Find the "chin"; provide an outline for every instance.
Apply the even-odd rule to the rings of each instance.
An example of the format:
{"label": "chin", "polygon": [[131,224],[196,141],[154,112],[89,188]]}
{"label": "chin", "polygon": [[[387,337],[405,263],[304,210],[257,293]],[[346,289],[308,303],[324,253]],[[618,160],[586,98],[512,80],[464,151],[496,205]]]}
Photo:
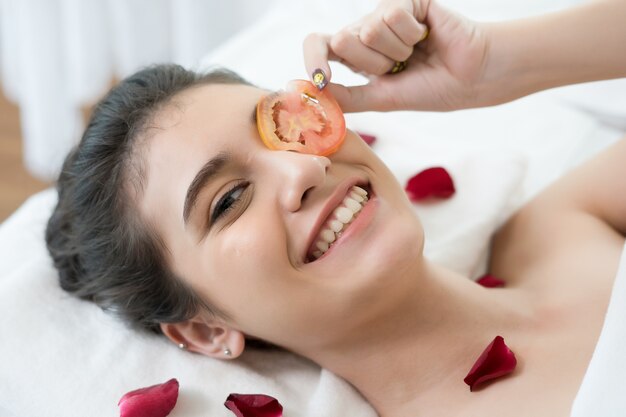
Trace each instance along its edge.
{"label": "chin", "polygon": [[420,260],[423,256],[424,238],[423,230],[418,222],[410,226],[406,224],[397,224],[387,230],[382,238],[379,246],[379,250],[375,256],[376,269],[391,275],[401,270],[405,270]]}
{"label": "chin", "polygon": [[380,228],[375,235],[370,237],[370,243],[358,257],[359,261],[351,266],[351,271],[364,279],[361,284],[365,288],[389,287],[393,282],[402,286],[402,276],[412,280],[415,275],[411,273],[421,262],[423,257],[424,235],[421,224],[414,214],[402,215],[394,216],[393,221],[386,222],[385,226]]}
{"label": "chin", "polygon": [[366,326],[395,310],[414,294],[417,284],[417,272],[423,259],[423,232],[418,222],[407,227],[407,221],[390,224],[383,234],[376,237],[375,244],[370,245],[365,252],[358,257],[358,262],[353,262],[346,275],[336,274],[345,278],[333,283],[334,295],[341,294],[347,298],[341,297],[346,303],[339,311],[338,317],[350,317],[350,328],[358,328],[362,326]]}

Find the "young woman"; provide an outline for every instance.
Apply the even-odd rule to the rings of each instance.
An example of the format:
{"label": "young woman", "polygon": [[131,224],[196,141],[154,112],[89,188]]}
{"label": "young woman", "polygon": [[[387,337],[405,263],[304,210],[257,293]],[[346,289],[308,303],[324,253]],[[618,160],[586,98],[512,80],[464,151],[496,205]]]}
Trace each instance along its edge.
{"label": "young woman", "polygon": [[[67,159],[59,180],[59,201],[47,228],[47,243],[66,290],[93,301],[140,327],[161,332],[176,344],[192,352],[223,359],[236,359],[250,342],[265,341],[307,357],[352,383],[383,417],[414,415],[502,415],[567,416],[600,334],[626,235],[626,195],[622,178],[626,178],[626,140],[620,142],[554,184],[515,214],[494,237],[489,271],[507,282],[504,289],[489,289],[423,258],[423,228],[395,177],[362,140],[348,130],[344,144],[328,156],[267,149],[260,139],[254,114],[260,98],[267,93],[224,71],[198,75],[176,66],[157,66],[142,71],[121,82],[99,103],[79,146]],[[462,381],[478,355],[496,335],[502,335],[519,359],[515,373],[472,393]]]}

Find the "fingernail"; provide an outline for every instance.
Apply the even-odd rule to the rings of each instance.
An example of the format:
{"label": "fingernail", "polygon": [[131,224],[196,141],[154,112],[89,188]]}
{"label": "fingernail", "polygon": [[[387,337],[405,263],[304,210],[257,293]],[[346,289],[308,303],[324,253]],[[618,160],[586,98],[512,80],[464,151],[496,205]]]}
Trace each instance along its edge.
{"label": "fingernail", "polygon": [[312,80],[314,85],[320,90],[321,90],[327,85],[328,81],[328,80],[323,70],[319,68],[318,68],[313,71],[312,76]]}

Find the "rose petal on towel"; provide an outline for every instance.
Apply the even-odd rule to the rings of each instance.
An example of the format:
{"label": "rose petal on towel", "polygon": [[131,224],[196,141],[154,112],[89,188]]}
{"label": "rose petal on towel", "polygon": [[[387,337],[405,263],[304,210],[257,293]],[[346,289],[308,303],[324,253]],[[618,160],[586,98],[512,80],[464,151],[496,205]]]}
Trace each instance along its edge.
{"label": "rose petal on towel", "polygon": [[232,393],[227,398],[224,405],[238,417],[282,417],[283,407],[276,399],[270,396],[262,394],[238,394]]}
{"label": "rose petal on towel", "polygon": [[453,181],[448,172],[443,167],[431,167],[420,172],[408,180],[405,189],[411,201],[417,202],[431,197],[444,198],[448,198],[455,193],[455,189]]}
{"label": "rose petal on towel", "polygon": [[476,283],[488,288],[502,287],[505,286],[505,282],[502,280],[492,275],[488,274],[485,275],[476,280]]}
{"label": "rose petal on towel", "polygon": [[362,132],[355,132],[370,146],[372,146],[376,140],[376,137],[372,135],[367,134]]}
{"label": "rose petal on towel", "polygon": [[179,386],[178,380],[173,378],[164,383],[151,386],[131,391],[125,394],[118,403],[120,410],[120,417],[164,417],[170,414],[177,401]]}
{"label": "rose petal on towel", "polygon": [[517,362],[515,355],[504,342],[504,340],[501,336],[497,336],[487,347],[480,356],[464,379],[464,382],[470,386],[470,391],[473,391],[476,386],[490,380],[509,374],[515,369]]}

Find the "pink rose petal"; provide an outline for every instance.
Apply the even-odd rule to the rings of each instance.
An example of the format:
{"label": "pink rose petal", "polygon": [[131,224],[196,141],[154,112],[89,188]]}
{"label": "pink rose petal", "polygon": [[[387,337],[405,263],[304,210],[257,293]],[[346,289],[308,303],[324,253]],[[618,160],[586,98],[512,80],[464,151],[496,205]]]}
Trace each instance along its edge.
{"label": "pink rose petal", "polygon": [[120,411],[120,417],[164,417],[170,414],[177,401],[179,386],[178,382],[174,377],[167,382],[135,390],[127,393],[122,397],[118,403]]}
{"label": "pink rose petal", "polygon": [[238,417],[282,417],[283,406],[274,398],[270,396],[261,394],[233,394],[228,395],[224,405]]}
{"label": "pink rose petal", "polygon": [[443,167],[431,167],[420,172],[408,180],[405,189],[411,201],[420,201],[431,197],[442,198],[448,198],[455,193],[455,189],[453,181],[448,172]]}
{"label": "pink rose petal", "polygon": [[376,138],[375,136],[360,132],[357,132],[358,135],[371,147],[376,140]]}
{"label": "pink rose petal", "polygon": [[487,381],[509,374],[515,369],[517,362],[515,355],[508,347],[501,336],[497,336],[487,347],[480,356],[464,379],[464,382],[470,386],[470,391],[473,391],[475,387]]}
{"label": "pink rose petal", "polygon": [[502,287],[505,286],[505,282],[502,280],[492,275],[488,274],[485,275],[476,280],[476,283],[488,288]]}

